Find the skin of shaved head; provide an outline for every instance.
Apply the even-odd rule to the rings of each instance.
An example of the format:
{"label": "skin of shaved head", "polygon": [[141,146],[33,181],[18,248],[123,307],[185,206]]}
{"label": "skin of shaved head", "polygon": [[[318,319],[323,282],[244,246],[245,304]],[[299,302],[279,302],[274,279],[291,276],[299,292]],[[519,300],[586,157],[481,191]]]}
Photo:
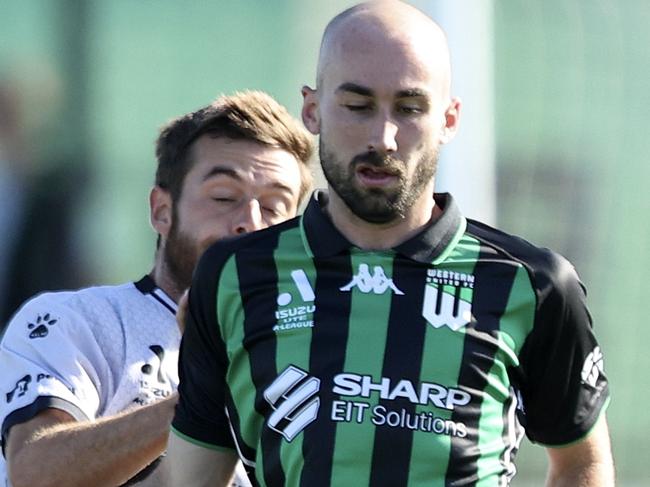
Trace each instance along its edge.
{"label": "skin of shaved head", "polygon": [[[378,244],[373,229],[399,227],[414,231],[431,218],[435,204],[432,196],[439,149],[453,138],[457,130],[461,105],[460,99],[450,97],[450,63],[446,38],[441,28],[430,18],[412,6],[397,0],[379,0],[356,5],[335,17],[326,28],[320,50],[316,88],[303,87],[303,121],[310,132],[319,136],[319,158],[330,192],[328,209],[337,227],[362,248]],[[405,234],[396,230],[390,239],[383,233],[380,242],[388,248]],[[375,183],[368,174],[373,171],[387,175],[385,186]],[[366,224],[367,235],[360,236],[360,227]]]}
{"label": "skin of shaved head", "polygon": [[390,59],[380,54],[386,52],[385,47],[391,44],[398,49],[416,49],[422,61],[429,63],[439,75],[439,80],[443,87],[444,96],[449,96],[451,80],[450,56],[445,33],[431,18],[416,8],[399,0],[377,0],[358,4],[342,12],[332,19],[325,29],[320,49],[317,73],[317,90],[321,91],[327,78],[328,69],[346,49],[366,47],[369,56],[376,56],[379,63],[390,63]]}

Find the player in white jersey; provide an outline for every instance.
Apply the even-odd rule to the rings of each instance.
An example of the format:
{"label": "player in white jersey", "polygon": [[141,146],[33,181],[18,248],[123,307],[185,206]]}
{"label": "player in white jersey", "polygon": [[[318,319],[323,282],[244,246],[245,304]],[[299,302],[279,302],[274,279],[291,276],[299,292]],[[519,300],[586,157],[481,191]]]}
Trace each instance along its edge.
{"label": "player in white jersey", "polygon": [[[270,97],[257,91],[222,97],[206,107],[176,119],[163,128],[157,142],[158,170],[150,198],[151,224],[159,235],[153,271],[137,282],[115,286],[92,287],[76,291],[44,293],[27,302],[11,319],[0,344],[0,422],[3,455],[0,459],[0,485],[63,486],[170,485],[164,451],[176,397],[178,348],[181,335],[175,320],[176,303],[190,283],[192,271],[203,250],[215,240],[260,229],[293,217],[312,184],[308,163],[312,153],[312,141],[298,122]],[[249,485],[241,472],[232,485]]]}
{"label": "player in white jersey", "polygon": [[[180,334],[175,324],[174,313],[177,305],[147,276],[138,282],[116,286],[95,287],[73,292],[45,293],[31,300],[15,315],[4,338],[0,360],[4,371],[0,380],[5,393],[2,401],[3,431],[29,420],[43,410],[53,408],[66,413],[79,422],[113,416],[132,406],[150,404],[157,399],[171,396],[178,382],[176,366]],[[67,468],[75,468],[74,464],[68,464]]]}

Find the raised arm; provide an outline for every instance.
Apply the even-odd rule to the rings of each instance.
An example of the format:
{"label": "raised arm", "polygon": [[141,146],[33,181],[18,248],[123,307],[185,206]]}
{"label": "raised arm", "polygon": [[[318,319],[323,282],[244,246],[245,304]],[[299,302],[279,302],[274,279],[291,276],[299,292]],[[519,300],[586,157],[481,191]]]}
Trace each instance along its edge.
{"label": "raised arm", "polygon": [[548,448],[549,462],[549,468],[547,482],[547,487],[609,487],[614,486],[614,469],[609,436],[606,420],[602,417],[587,437],[576,443],[569,446],[556,448]]}
{"label": "raised arm", "polygon": [[92,485],[96,487],[120,485],[131,478],[161,455],[165,448],[176,397],[175,393],[173,396],[155,403],[96,421],[76,421],[66,412],[55,409],[46,409],[24,423],[13,425],[7,439],[6,454],[8,474],[14,487],[66,486],[70,487]]}
{"label": "raised arm", "polygon": [[203,447],[185,440],[173,432],[169,437],[168,451],[167,453],[170,464],[172,485],[190,487],[222,487],[228,485],[233,478],[237,457],[235,453],[225,450],[216,450]]}

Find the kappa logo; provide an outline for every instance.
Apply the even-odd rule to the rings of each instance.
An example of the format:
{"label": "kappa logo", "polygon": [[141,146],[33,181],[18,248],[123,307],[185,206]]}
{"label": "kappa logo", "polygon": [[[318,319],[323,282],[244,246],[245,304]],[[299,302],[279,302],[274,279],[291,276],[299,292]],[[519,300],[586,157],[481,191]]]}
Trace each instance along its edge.
{"label": "kappa logo", "polygon": [[446,326],[455,332],[470,323],[472,319],[472,302],[474,283],[475,279],[473,275],[438,269],[428,269],[425,287],[422,315],[435,329]]}
{"label": "kappa logo", "polygon": [[264,392],[264,397],[274,410],[269,417],[267,423],[271,429],[281,434],[289,443],[311,423],[317,418],[320,405],[320,400],[317,394],[320,389],[320,379],[311,376],[306,372],[292,365],[286,368],[271,384]]}
{"label": "kappa logo", "polygon": [[385,293],[389,289],[397,295],[405,295],[394,283],[392,279],[387,277],[384,270],[381,266],[373,266],[373,274],[370,274],[370,270],[368,264],[362,263],[359,266],[358,272],[349,283],[341,287],[339,291],[350,292],[352,288],[357,287],[359,291],[365,294],[372,293],[380,295]]}
{"label": "kappa logo", "polygon": [[581,373],[581,378],[583,382],[595,388],[600,377],[600,376],[604,371],[604,359],[600,347],[596,346],[593,351],[589,353],[585,360]]}
{"label": "kappa logo", "polygon": [[58,320],[54,318],[48,313],[42,316],[38,315],[36,320],[32,323],[33,322],[28,323],[27,328],[31,331],[29,335],[29,339],[41,338],[46,337],[49,333],[49,328],[55,324],[56,324]]}

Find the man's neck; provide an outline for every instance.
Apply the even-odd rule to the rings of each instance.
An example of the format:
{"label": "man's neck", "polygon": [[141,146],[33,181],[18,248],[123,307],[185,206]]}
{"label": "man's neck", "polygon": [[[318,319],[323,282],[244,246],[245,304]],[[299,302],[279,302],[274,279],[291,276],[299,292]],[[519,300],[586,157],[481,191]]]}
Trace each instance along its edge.
{"label": "man's neck", "polygon": [[384,224],[377,224],[368,222],[355,215],[336,194],[330,188],[329,197],[329,202],[326,209],[335,227],[354,245],[364,250],[384,250],[393,248],[406,241],[418,233],[433,219],[437,218],[442,211],[435,203],[433,196],[433,191],[424,191],[422,195],[404,217]]}
{"label": "man's neck", "polygon": [[170,276],[168,272],[166,271],[164,263],[161,256],[157,255],[156,256],[154,267],[149,275],[154,281],[158,288],[162,289],[174,302],[178,303],[179,300],[185,289],[180,289],[174,280]]}

